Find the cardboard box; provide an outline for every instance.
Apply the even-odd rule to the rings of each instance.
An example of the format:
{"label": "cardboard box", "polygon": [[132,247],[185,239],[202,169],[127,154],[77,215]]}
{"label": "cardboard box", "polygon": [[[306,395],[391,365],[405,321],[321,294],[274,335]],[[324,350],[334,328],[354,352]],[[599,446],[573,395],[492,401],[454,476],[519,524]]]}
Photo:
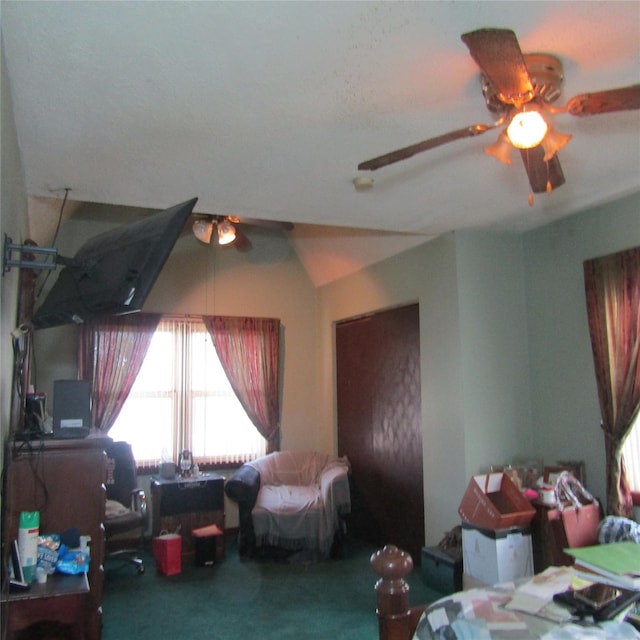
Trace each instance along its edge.
{"label": "cardboard box", "polygon": [[535,514],[535,509],[511,480],[504,472],[475,475],[471,478],[459,507],[458,512],[463,520],[479,527],[498,530],[513,527],[529,525]]}
{"label": "cardboard box", "polygon": [[462,581],[463,585],[462,590],[467,591],[467,590],[484,588],[490,585],[474,577],[463,571]]}
{"label": "cardboard box", "polygon": [[464,573],[487,584],[494,584],[532,576],[534,572],[532,546],[530,529],[526,527],[515,527],[503,530],[485,529],[463,522],[462,529],[463,563]]}
{"label": "cardboard box", "polygon": [[443,595],[447,595],[462,590],[462,558],[455,558],[436,546],[434,547],[425,547],[422,549],[421,568],[423,580],[427,587]]}

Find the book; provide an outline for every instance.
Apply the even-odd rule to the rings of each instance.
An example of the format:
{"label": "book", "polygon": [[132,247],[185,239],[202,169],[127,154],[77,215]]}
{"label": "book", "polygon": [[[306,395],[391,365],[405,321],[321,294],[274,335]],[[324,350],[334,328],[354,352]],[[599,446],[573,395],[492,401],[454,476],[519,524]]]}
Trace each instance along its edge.
{"label": "book", "polygon": [[593,582],[596,581],[626,589],[640,591],[640,576],[636,576],[625,574],[618,574],[607,571],[603,569],[591,566],[585,566],[581,561],[577,561],[573,566],[576,573],[579,577]]}
{"label": "book", "polygon": [[575,548],[568,548],[564,551],[575,558],[574,569],[583,574],[590,574],[589,578],[593,580],[598,576],[605,578],[607,583],[631,589],[640,590],[640,545],[629,541]]}

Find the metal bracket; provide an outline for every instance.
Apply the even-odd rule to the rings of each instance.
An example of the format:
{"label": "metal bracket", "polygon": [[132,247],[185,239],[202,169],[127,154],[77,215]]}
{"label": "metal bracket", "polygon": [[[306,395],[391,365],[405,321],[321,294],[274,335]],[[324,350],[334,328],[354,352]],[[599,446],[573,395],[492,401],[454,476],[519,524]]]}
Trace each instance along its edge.
{"label": "metal bracket", "polygon": [[[3,274],[9,272],[12,267],[33,269],[38,270],[52,270],[56,269],[57,263],[57,250],[52,247],[40,247],[33,245],[28,245],[14,244],[11,238],[5,232],[3,262]],[[27,259],[22,258],[23,254],[33,254],[43,256],[43,260]],[[17,259],[13,257],[13,252],[18,252],[19,256]]]}

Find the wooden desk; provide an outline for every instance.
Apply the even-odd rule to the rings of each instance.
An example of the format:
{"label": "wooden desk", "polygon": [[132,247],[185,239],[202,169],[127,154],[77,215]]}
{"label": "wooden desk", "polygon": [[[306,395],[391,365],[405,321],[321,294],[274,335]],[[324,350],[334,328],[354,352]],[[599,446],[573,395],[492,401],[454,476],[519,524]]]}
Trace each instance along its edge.
{"label": "wooden desk", "polygon": [[73,639],[82,640],[86,637],[85,633],[86,619],[90,589],[86,574],[66,575],[56,573],[50,576],[45,584],[32,583],[28,590],[12,592],[2,595],[3,610],[7,615],[7,640],[15,638],[18,633],[33,626],[47,622],[49,627],[54,623],[66,626]]}
{"label": "wooden desk", "polygon": [[3,536],[5,541],[17,540],[20,512],[39,510],[40,514],[40,532],[45,533],[59,533],[74,527],[83,535],[91,535],[91,560],[88,577],[90,592],[84,598],[86,608],[84,637],[90,640],[100,640],[102,625],[103,563],[104,552],[105,468],[104,444],[109,440],[102,436],[90,436],[83,439],[46,439],[42,441],[8,441],[5,453],[6,491],[3,502],[4,518]]}
{"label": "wooden desk", "polygon": [[[152,525],[153,536],[158,536],[162,530],[173,533],[178,530],[182,537],[182,554],[184,559],[195,555],[195,547],[191,530],[215,523],[223,532],[225,525],[224,502],[224,477],[215,473],[204,473],[197,478],[183,479],[178,477],[170,480],[155,476],[151,480],[151,492],[153,520]],[[225,553],[223,535],[216,542],[216,561],[223,561]]]}

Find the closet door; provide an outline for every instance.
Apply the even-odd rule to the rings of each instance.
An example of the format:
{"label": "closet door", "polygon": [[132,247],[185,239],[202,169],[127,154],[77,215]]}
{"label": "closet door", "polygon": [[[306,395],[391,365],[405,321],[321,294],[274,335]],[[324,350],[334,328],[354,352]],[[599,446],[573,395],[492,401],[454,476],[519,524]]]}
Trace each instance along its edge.
{"label": "closet door", "polygon": [[336,349],[338,444],[338,455],[347,455],[352,465],[352,513],[349,525],[351,534],[375,545],[394,544],[410,552],[416,564],[420,562],[421,549],[424,544],[424,507],[422,461],[421,398],[419,339],[419,310],[416,304],[342,322],[336,325]]}

